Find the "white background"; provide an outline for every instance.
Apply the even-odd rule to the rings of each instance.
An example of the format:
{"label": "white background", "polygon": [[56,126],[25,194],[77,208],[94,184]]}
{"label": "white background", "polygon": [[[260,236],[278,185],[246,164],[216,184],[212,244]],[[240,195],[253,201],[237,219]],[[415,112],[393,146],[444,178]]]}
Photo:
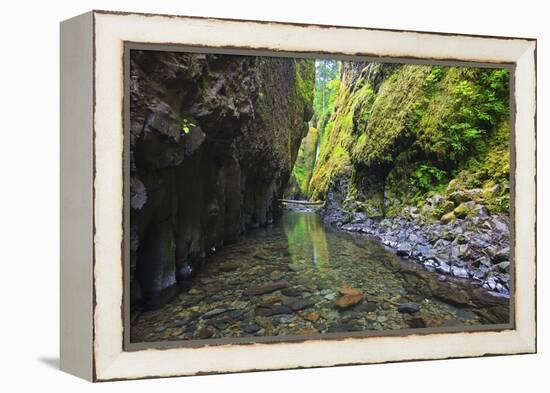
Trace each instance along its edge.
{"label": "white background", "polygon": [[[549,342],[544,332],[548,330],[548,295],[545,263],[548,259],[548,208],[544,198],[548,193],[548,137],[546,120],[549,108],[549,81],[546,72],[550,65],[549,11],[544,9],[545,1],[474,1],[466,0],[442,1],[361,1],[341,0],[307,2],[298,0],[256,1],[225,0],[175,1],[162,0],[104,1],[17,1],[3,2],[1,14],[0,95],[2,100],[0,114],[0,341],[0,391],[7,392],[28,390],[97,391],[105,392],[167,390],[187,392],[253,392],[340,391],[475,392],[548,391],[550,365]],[[91,9],[101,9],[341,25],[538,38],[538,341],[539,355],[529,355],[271,372],[107,383],[93,385],[58,371],[59,197],[59,92],[59,22]]]}

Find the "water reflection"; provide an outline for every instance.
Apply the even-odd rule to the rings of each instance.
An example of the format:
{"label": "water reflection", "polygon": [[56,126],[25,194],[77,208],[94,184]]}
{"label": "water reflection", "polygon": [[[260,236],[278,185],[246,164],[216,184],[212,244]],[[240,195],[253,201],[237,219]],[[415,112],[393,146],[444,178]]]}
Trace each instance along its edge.
{"label": "water reflection", "polygon": [[305,268],[310,267],[316,270],[319,274],[324,275],[330,270],[330,262],[329,253],[324,225],[317,214],[313,213],[308,213],[288,212],[283,218],[283,227],[287,238],[290,257],[292,263],[299,264],[305,264]]}
{"label": "water reflection", "polygon": [[[143,313],[133,325],[131,331],[132,341],[153,341],[223,337],[262,336],[278,336],[339,331],[376,330],[391,330],[417,327],[463,326],[506,322],[508,317],[507,304],[499,304],[487,298],[483,291],[466,283],[441,282],[436,275],[422,270],[416,264],[404,261],[377,241],[362,235],[351,235],[326,227],[315,213],[287,211],[281,219],[272,225],[245,233],[237,243],[225,247],[208,259],[205,267],[193,281],[190,290],[162,309]],[[342,288],[352,288],[364,295],[360,303],[342,307],[338,304]],[[400,304],[414,302],[419,309],[414,315],[399,311]],[[255,294],[250,294],[249,288],[256,288]]]}

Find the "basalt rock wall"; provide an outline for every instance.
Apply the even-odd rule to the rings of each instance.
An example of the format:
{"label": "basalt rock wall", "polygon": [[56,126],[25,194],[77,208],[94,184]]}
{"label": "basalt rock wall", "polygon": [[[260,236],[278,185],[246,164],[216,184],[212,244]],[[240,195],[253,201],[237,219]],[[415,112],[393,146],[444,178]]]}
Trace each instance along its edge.
{"label": "basalt rock wall", "polygon": [[270,223],[279,214],[277,201],[285,188],[302,139],[308,131],[307,123],[312,115],[314,68],[312,61],[264,57],[141,51],[132,51],[130,64],[130,128],[131,216],[130,220],[131,254],[131,309],[159,307],[187,285],[209,254],[228,243],[235,242],[243,231]]}

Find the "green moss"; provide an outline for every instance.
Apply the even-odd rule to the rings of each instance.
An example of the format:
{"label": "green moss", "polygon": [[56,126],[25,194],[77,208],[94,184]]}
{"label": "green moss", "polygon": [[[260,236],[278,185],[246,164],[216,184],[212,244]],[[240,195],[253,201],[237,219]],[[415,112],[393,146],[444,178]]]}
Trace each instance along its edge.
{"label": "green moss", "polygon": [[295,72],[296,88],[299,96],[304,102],[307,107],[310,108],[313,106],[314,93],[315,75],[315,65],[314,61],[299,59],[295,59]]}
{"label": "green moss", "polygon": [[309,187],[310,198],[314,200],[324,199],[331,180],[340,175],[344,175],[351,170],[351,162],[349,153],[346,147],[350,144],[353,120],[352,114],[342,106],[350,95],[346,92],[345,87],[341,87],[338,94],[338,98],[333,104],[333,111],[330,118],[320,130],[321,136],[321,140],[318,157]]}
{"label": "green moss", "polygon": [[376,79],[377,92],[371,88],[368,75],[373,72],[345,66],[339,89],[329,113],[319,117],[320,151],[308,189],[314,199],[323,199],[331,183],[338,177],[346,177],[350,180],[345,202],[347,208],[364,211],[371,216],[400,214],[404,207],[416,206],[438,218],[450,212],[450,205],[443,204],[435,208],[425,205],[426,198],[436,194],[443,195],[444,200],[453,190],[484,189],[484,198],[479,202],[487,206],[491,212],[505,212],[509,207],[508,177],[510,172],[509,147],[508,70],[417,65],[406,65],[393,68],[385,74],[385,80]]}
{"label": "green moss", "polygon": [[359,139],[357,144],[353,147],[352,154],[354,161],[363,165],[370,166],[392,161],[395,157],[399,144],[409,138],[408,122],[416,110],[421,106],[423,89],[430,71],[430,66],[405,65],[399,70],[393,73],[391,77],[382,84],[370,111],[368,124],[364,132],[364,137]]}
{"label": "green moss", "polygon": [[306,136],[302,141],[294,166],[293,171],[294,180],[295,184],[290,191],[291,194],[299,196],[304,199],[308,197],[309,184],[315,163],[316,157],[316,150],[319,137],[319,134],[316,128],[310,127]]}
{"label": "green moss", "polygon": [[256,57],[257,69],[254,82],[257,88],[257,96],[254,103],[254,117],[258,123],[257,127],[263,129],[262,133],[248,133],[246,138],[241,141],[242,145],[249,151],[251,157],[262,155],[262,166],[252,161],[247,163],[250,176],[264,177],[266,173],[278,173],[282,174],[281,178],[286,182],[290,176],[296,159],[302,139],[307,133],[308,128],[307,123],[312,115],[312,107],[314,76],[314,61],[264,57]]}

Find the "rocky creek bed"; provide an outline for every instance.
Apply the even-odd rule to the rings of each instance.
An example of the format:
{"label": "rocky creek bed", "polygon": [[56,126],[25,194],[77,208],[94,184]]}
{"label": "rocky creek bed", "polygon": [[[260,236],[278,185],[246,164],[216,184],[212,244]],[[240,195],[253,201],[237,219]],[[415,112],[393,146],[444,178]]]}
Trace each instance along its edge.
{"label": "rocky creek bed", "polygon": [[399,217],[380,219],[372,219],[361,213],[343,213],[341,209],[327,209],[321,211],[325,222],[345,231],[372,235],[389,247],[396,250],[398,254],[407,259],[420,263],[425,269],[445,275],[471,279],[478,285],[506,296],[510,295],[510,234],[507,216],[501,215],[490,215],[484,212],[448,222],[439,222],[426,223],[416,209],[407,209],[408,218]]}
{"label": "rocky creek bed", "polygon": [[[509,301],[507,297],[483,288],[481,282],[440,274],[441,268],[430,272],[420,264],[407,260],[384,244],[394,245],[389,237],[380,236],[384,227],[389,234],[394,223],[388,221],[377,225],[378,237],[364,233],[373,227],[365,221],[356,220],[339,225],[344,231],[325,225],[317,213],[310,211],[286,211],[282,218],[271,225],[248,232],[236,243],[223,248],[207,259],[205,266],[191,282],[189,288],[160,309],[141,312],[133,321],[131,328],[131,341],[135,342],[264,336],[286,336],[313,333],[364,331],[382,331],[424,327],[465,326],[504,323],[509,321]],[[361,226],[356,232],[350,225]]]}

